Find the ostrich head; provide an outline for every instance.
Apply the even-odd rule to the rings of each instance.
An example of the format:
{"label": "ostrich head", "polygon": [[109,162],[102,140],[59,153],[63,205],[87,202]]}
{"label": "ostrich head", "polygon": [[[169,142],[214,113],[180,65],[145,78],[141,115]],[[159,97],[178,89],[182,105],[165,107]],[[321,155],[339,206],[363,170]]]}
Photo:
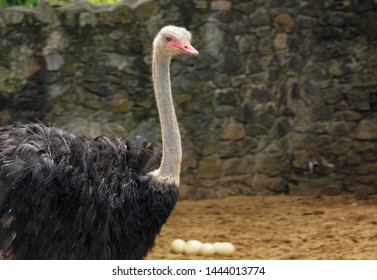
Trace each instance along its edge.
{"label": "ostrich head", "polygon": [[161,55],[170,57],[181,53],[185,53],[194,56],[198,56],[199,52],[191,45],[191,33],[184,28],[170,25],[162,28],[155,38],[153,44],[154,50]]}

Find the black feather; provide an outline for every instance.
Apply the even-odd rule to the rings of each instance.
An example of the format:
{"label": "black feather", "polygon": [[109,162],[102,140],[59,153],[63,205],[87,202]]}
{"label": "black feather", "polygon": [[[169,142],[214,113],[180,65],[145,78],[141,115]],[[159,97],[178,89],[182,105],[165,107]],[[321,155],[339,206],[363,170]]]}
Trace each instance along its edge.
{"label": "black feather", "polygon": [[178,197],[178,188],[174,185],[157,183],[148,173],[158,168],[161,158],[160,153],[154,153],[150,145],[140,138],[124,143],[114,137],[103,136],[92,139],[84,136],[79,136],[40,124],[21,125],[16,124],[0,128],[0,258],[9,259],[143,259],[154,244],[154,240],[173,209]]}

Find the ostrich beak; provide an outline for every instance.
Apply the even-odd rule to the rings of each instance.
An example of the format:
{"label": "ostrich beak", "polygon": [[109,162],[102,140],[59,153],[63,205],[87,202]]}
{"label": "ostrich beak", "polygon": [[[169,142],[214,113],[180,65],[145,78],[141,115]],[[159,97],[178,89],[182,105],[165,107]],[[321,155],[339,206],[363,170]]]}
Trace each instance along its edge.
{"label": "ostrich beak", "polygon": [[176,44],[174,43],[170,44],[171,47],[176,49],[180,51],[188,54],[192,56],[198,56],[199,54],[199,52],[189,43],[191,42],[187,42],[180,44]]}

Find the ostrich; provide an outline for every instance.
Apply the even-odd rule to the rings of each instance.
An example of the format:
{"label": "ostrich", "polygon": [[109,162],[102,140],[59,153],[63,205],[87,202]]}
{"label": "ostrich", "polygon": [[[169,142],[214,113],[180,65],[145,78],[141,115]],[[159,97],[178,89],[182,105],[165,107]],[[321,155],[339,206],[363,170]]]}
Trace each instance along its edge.
{"label": "ostrich", "polygon": [[169,69],[171,57],[183,53],[196,57],[199,53],[191,44],[191,35],[184,27],[166,26],[160,30],[153,42],[152,76],[162,132],[162,155],[153,152],[151,145],[145,142],[139,137],[132,141],[124,143],[112,136],[101,136],[93,138],[77,135],[38,123],[25,125],[19,124],[8,125],[0,128],[0,259],[143,259],[154,245],[154,240],[176,204],[180,179],[181,151],[180,135],[172,98]]}

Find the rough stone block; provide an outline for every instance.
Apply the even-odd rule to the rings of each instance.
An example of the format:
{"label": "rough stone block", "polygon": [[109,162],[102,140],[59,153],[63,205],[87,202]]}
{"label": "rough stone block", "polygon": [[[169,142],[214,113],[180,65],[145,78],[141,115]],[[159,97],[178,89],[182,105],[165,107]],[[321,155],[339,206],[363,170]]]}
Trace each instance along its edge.
{"label": "rough stone block", "polygon": [[311,178],[304,179],[300,179],[297,184],[289,184],[289,195],[308,195],[312,196],[325,195],[340,195],[342,192],[342,187],[341,183],[329,177],[322,178],[317,178],[309,179]]}
{"label": "rough stone block", "polygon": [[231,10],[232,4],[230,1],[216,0],[215,1],[211,1],[211,6],[210,6],[212,10],[225,11]]}
{"label": "rough stone block", "polygon": [[278,50],[287,48],[287,35],[284,33],[281,33],[277,34],[274,40],[274,48]]}
{"label": "rough stone block", "polygon": [[220,135],[221,139],[224,140],[238,140],[244,138],[246,134],[245,131],[243,124],[236,121],[232,118],[230,118],[226,124],[223,130]]}
{"label": "rough stone block", "polygon": [[63,56],[57,53],[52,53],[46,56],[46,58],[47,70],[52,71],[56,71],[60,69],[64,64],[65,61],[64,60]]}
{"label": "rough stone block", "polygon": [[199,178],[208,179],[212,179],[220,177],[221,173],[221,169],[222,163],[218,157],[214,156],[210,156],[205,158],[200,161],[198,173]]}
{"label": "rough stone block", "polygon": [[355,89],[347,94],[347,98],[350,108],[350,109],[359,110],[369,110],[370,108],[370,94],[368,90],[364,89]]}
{"label": "rough stone block", "polygon": [[377,138],[377,123],[376,121],[368,120],[362,120],[357,127],[355,133],[355,137],[360,140],[376,140]]}
{"label": "rough stone block", "polygon": [[234,175],[238,175],[249,174],[253,171],[254,163],[253,158],[250,156],[246,156],[239,158],[235,158],[225,159],[223,165],[223,173],[225,176]]}
{"label": "rough stone block", "polygon": [[263,174],[255,174],[253,177],[252,185],[254,190],[257,194],[263,194],[267,192],[265,191],[270,191],[273,193],[287,193],[288,191],[288,187],[286,183],[282,178],[278,177],[271,177],[267,175]]}
{"label": "rough stone block", "polygon": [[270,19],[267,13],[263,11],[258,11],[254,13],[252,13],[249,17],[249,22],[251,26],[256,27],[261,26],[265,26],[270,24]]}
{"label": "rough stone block", "polygon": [[287,32],[291,32],[293,29],[295,25],[295,23],[293,19],[290,15],[286,13],[282,13],[275,17],[274,22],[275,27],[279,30],[281,30]]}

